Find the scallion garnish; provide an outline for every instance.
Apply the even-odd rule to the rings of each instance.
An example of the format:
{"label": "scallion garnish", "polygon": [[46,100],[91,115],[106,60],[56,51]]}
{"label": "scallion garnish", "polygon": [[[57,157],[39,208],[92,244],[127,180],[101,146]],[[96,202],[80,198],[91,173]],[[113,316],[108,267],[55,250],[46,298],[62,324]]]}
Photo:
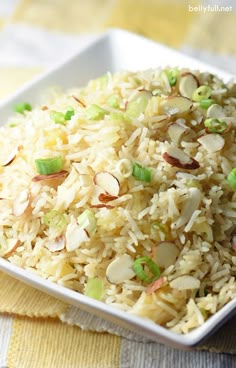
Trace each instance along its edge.
{"label": "scallion garnish", "polygon": [[97,300],[101,300],[103,293],[103,284],[101,280],[97,278],[89,278],[85,287],[84,295],[85,293],[85,295]]}
{"label": "scallion garnish", "polygon": [[66,124],[65,119],[65,117],[63,113],[62,112],[52,111],[51,110],[50,115],[51,119],[57,124],[65,125]]}
{"label": "scallion garnish", "polygon": [[177,78],[179,73],[177,69],[168,69],[170,70],[166,70],[165,72],[168,79],[169,83],[171,87],[175,86],[177,82]]}
{"label": "scallion garnish", "polygon": [[204,124],[208,132],[212,133],[216,133],[220,134],[225,132],[228,128],[228,124],[224,121],[216,118],[209,118],[204,121]]}
{"label": "scallion garnish", "polygon": [[79,224],[82,228],[86,229],[90,236],[95,234],[94,233],[96,232],[97,222],[93,211],[88,209],[86,209],[78,218],[77,220]]}
{"label": "scallion garnish", "polygon": [[69,108],[66,112],[64,116],[65,120],[71,120],[72,116],[74,116],[75,113],[73,108]]}
{"label": "scallion garnish", "polygon": [[27,111],[31,111],[32,110],[32,106],[28,103],[18,103],[20,104],[16,104],[14,107],[14,111],[19,113],[24,114],[26,110]]}
{"label": "scallion garnish", "polygon": [[147,182],[151,182],[151,169],[144,167],[143,167],[137,163],[134,163],[133,166],[133,170],[132,174],[137,180]]}
{"label": "scallion garnish", "polygon": [[64,214],[62,214],[56,210],[51,210],[43,216],[43,223],[49,227],[59,231],[63,231],[67,223],[66,219]]}
{"label": "scallion garnish", "polygon": [[212,90],[209,86],[203,85],[199,87],[194,91],[192,98],[193,101],[197,102],[201,102],[203,100],[209,99],[211,95],[212,91]]}
{"label": "scallion garnish", "polygon": [[211,105],[215,103],[216,102],[212,99],[202,99],[200,102],[200,107],[204,109],[208,109]]}
{"label": "scallion garnish", "polygon": [[[137,258],[134,262],[133,266],[133,270],[138,278],[143,281],[147,283],[150,283],[159,278],[161,273],[159,268],[157,264],[149,257],[148,256],[144,256],[144,257]],[[145,266],[146,266],[153,276],[151,277],[145,272],[144,267]]]}
{"label": "scallion garnish", "polygon": [[87,108],[86,111],[86,118],[89,120],[99,120],[104,118],[104,117],[107,113],[107,111],[99,106],[95,104],[93,104]]}
{"label": "scallion garnish", "polygon": [[43,158],[37,159],[36,158],[35,163],[37,170],[37,172],[42,175],[47,175],[55,173],[60,171],[61,169],[62,171],[63,163],[61,155],[56,157],[50,158]]}
{"label": "scallion garnish", "polygon": [[228,173],[227,180],[232,188],[236,190],[236,168],[233,168],[229,174]]}
{"label": "scallion garnish", "polygon": [[119,108],[119,97],[117,95],[113,95],[109,97],[107,101],[108,105],[114,108]]}

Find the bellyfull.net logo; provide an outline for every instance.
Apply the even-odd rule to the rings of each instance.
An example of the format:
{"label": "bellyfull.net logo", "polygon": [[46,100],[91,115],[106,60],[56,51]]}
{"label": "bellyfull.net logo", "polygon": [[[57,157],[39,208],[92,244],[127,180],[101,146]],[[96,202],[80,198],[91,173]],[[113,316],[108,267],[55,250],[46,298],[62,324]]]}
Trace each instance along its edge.
{"label": "bellyfull.net logo", "polygon": [[189,4],[188,7],[189,12],[201,12],[205,13],[208,12],[228,12],[232,11],[232,6],[221,6],[217,4],[213,5],[202,5],[202,4],[195,6],[193,6]]}

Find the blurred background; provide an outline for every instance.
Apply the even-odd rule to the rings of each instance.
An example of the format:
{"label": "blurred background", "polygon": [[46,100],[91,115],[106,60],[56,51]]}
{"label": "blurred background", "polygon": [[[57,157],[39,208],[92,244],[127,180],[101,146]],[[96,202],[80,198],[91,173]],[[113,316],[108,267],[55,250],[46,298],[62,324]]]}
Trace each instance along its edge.
{"label": "blurred background", "polygon": [[42,72],[55,63],[69,56],[95,35],[111,27],[123,28],[145,36],[203,60],[209,63],[236,74],[236,44],[234,40],[236,29],[236,0],[115,0],[0,0],[0,97],[5,95],[36,74]]}

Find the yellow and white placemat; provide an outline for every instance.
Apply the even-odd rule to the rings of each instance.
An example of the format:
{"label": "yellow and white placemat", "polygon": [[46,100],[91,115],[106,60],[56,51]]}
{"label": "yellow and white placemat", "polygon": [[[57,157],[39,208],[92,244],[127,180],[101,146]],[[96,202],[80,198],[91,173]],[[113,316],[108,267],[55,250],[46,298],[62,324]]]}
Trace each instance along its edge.
{"label": "yellow and white placemat", "polygon": [[[76,51],[97,33],[109,27],[121,27],[141,34],[185,52],[236,74],[236,45],[234,38],[236,27],[236,3],[232,0],[187,1],[183,0],[50,0],[1,0],[0,5],[0,98],[13,91],[24,82]],[[236,319],[233,319],[212,337],[201,347],[201,351],[184,352],[155,343],[147,341],[143,338],[79,310],[23,284],[0,272],[0,368],[112,368],[166,368],[170,367],[179,368],[185,367],[200,368],[232,368],[236,366],[236,345],[234,337],[236,326]]]}

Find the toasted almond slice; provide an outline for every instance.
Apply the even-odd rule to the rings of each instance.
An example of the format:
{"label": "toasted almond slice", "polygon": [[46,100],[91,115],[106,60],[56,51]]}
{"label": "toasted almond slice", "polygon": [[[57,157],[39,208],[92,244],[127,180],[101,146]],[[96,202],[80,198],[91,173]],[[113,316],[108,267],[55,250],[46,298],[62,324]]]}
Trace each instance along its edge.
{"label": "toasted almond slice", "polygon": [[197,188],[189,188],[187,193],[186,198],[183,203],[181,213],[176,222],[172,223],[171,228],[176,229],[180,228],[182,226],[187,224],[195,211],[198,210],[202,197],[201,191]]}
{"label": "toasted almond slice", "polygon": [[71,97],[83,107],[86,108],[86,104],[80,99],[73,95]]}
{"label": "toasted almond slice", "polygon": [[47,244],[46,245],[48,249],[52,252],[55,252],[63,250],[65,247],[65,240],[64,236],[59,236],[61,237],[57,237],[54,241],[51,241]]}
{"label": "toasted almond slice", "polygon": [[75,223],[67,225],[66,233],[65,238],[66,236],[66,250],[69,252],[73,251],[79,248],[82,243],[89,240],[89,237],[85,229],[80,226],[76,223]]}
{"label": "toasted almond slice", "polygon": [[179,148],[170,146],[166,152],[164,152],[162,156],[166,162],[167,162],[172,166],[180,168],[189,170],[193,170],[199,168],[200,166],[198,162],[193,158],[192,158]]}
{"label": "toasted almond slice", "polygon": [[224,110],[221,105],[215,104],[213,104],[208,108],[207,113],[207,117],[210,118],[215,118],[219,119],[224,118],[225,115]]}
{"label": "toasted almond slice", "polygon": [[182,276],[181,276],[171,281],[170,284],[171,288],[179,290],[185,290],[198,289],[200,286],[200,280],[192,276],[186,275]]}
{"label": "toasted almond slice", "polygon": [[119,195],[120,185],[119,180],[112,174],[108,172],[105,171],[97,173],[94,177],[94,183],[104,189],[104,191],[112,196],[118,197],[117,196]]}
{"label": "toasted almond slice", "polygon": [[113,284],[118,284],[131,279],[135,276],[135,274],[132,267],[134,262],[132,258],[127,254],[123,254],[123,255],[117,258],[111,262],[108,266],[106,270],[106,276],[108,281]]}
{"label": "toasted almond slice", "polygon": [[63,170],[61,171],[59,171],[59,172],[47,175],[38,175],[32,178],[32,181],[35,182],[42,181],[46,180],[59,179],[67,177],[69,173],[67,172],[69,171]]}
{"label": "toasted almond slice", "polygon": [[174,124],[169,125],[167,132],[171,140],[174,144],[174,145],[178,146],[181,138],[183,134],[187,131],[187,127],[185,127],[177,123],[172,123]]}
{"label": "toasted almond slice", "polygon": [[150,295],[157,290],[161,288],[164,283],[164,277],[160,277],[160,278],[151,283],[147,289],[146,292],[147,295]]}
{"label": "toasted almond slice", "polygon": [[7,239],[6,242],[6,249],[4,251],[3,256],[5,257],[9,257],[17,248],[21,243],[21,241],[17,239]]}
{"label": "toasted almond slice", "polygon": [[181,95],[190,99],[192,99],[192,96],[194,92],[198,87],[199,84],[197,78],[191,73],[185,73],[180,77],[179,86],[179,91]]}
{"label": "toasted almond slice", "polygon": [[185,97],[181,96],[168,96],[168,97],[161,101],[160,105],[163,110],[163,112],[168,114],[171,115],[181,114],[185,113],[190,112],[193,105],[192,101]]}
{"label": "toasted almond slice", "polygon": [[9,165],[14,161],[16,157],[18,152],[19,152],[21,148],[22,150],[22,146],[17,146],[19,147],[14,148],[10,154],[9,154],[7,158],[5,158],[3,162],[0,165],[4,167],[8,166]]}
{"label": "toasted almond slice", "polygon": [[18,217],[24,214],[28,208],[30,201],[30,194],[28,190],[29,189],[25,189],[16,197],[13,203],[13,207],[12,212],[13,210],[13,215]]}
{"label": "toasted almond slice", "polygon": [[209,152],[212,153],[220,151],[224,146],[225,142],[225,139],[219,134],[211,133],[213,134],[207,134],[200,137],[196,140]]}
{"label": "toasted almond slice", "polygon": [[173,243],[171,242],[163,241],[158,244],[154,251],[154,257],[153,257],[158,266],[165,269],[174,264],[179,254],[179,250],[177,246]]}
{"label": "toasted almond slice", "polygon": [[98,198],[100,202],[106,203],[116,199],[119,197],[117,196],[113,196],[109,194],[105,193],[101,193]]}

